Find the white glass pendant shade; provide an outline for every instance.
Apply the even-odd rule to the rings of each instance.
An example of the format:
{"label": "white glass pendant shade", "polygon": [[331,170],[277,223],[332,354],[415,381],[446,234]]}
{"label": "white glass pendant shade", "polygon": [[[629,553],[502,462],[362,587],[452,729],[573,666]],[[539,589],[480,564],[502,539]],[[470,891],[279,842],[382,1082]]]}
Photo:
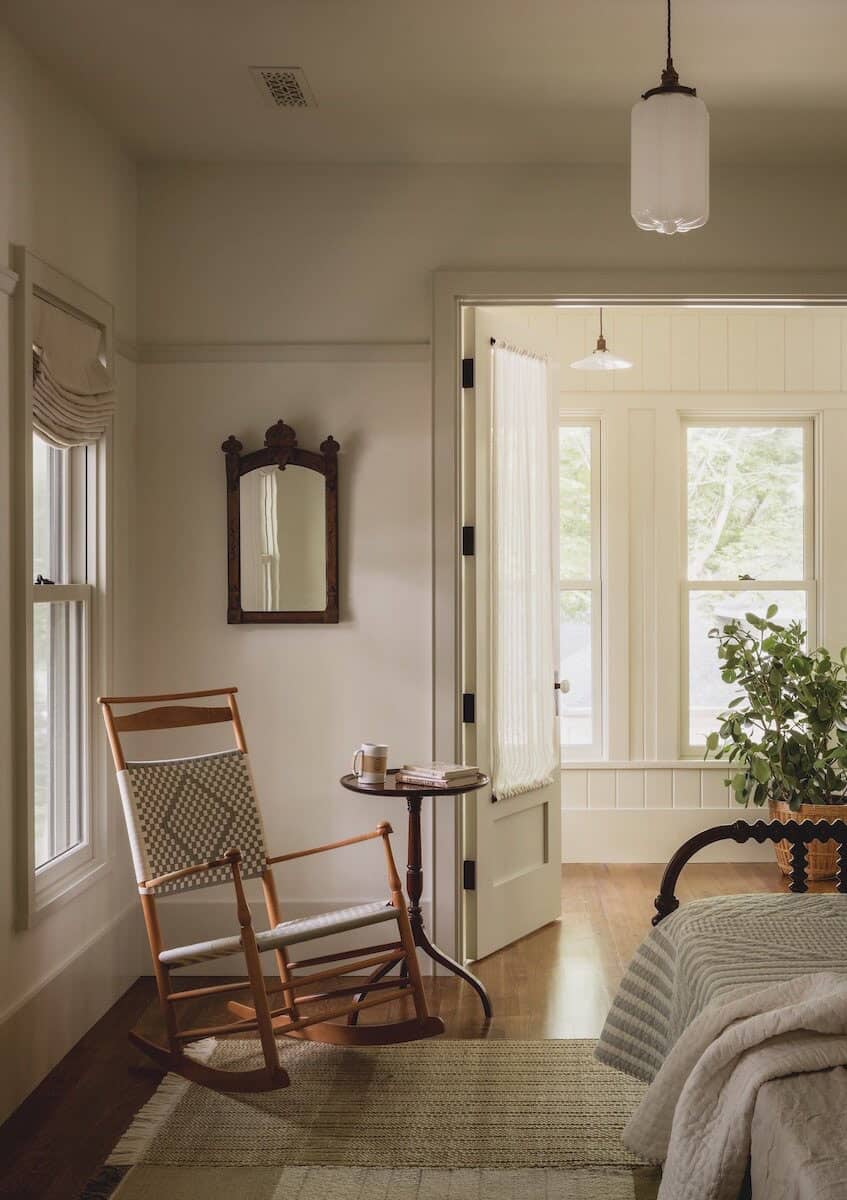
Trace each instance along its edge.
{"label": "white glass pendant shade", "polygon": [[603,311],[601,307],[600,312],[600,330],[595,351],[586,357],[570,363],[572,369],[588,371],[602,371],[627,369],[632,367],[632,362],[617,356],[608,351],[606,341],[603,332]]}
{"label": "white glass pendant shade", "polygon": [[637,102],[632,110],[631,129],[631,215],[639,229],[667,234],[684,232],[704,226],[709,217],[709,115],[705,103],[695,95],[670,90],[657,92]]}
{"label": "white glass pendant shade", "polygon": [[612,354],[607,349],[597,349],[591,355],[570,364],[573,369],[589,371],[602,371],[627,369],[632,367],[632,362]]}

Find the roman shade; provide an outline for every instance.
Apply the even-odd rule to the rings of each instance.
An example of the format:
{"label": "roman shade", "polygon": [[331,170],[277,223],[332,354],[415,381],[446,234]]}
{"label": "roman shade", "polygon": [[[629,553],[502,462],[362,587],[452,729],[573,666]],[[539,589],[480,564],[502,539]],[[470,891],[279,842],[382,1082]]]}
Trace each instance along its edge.
{"label": "roman shade", "polygon": [[103,331],[99,326],[75,316],[36,296],[33,300],[33,363],[32,416],[34,432],[54,447],[65,448],[95,442],[101,437],[114,410],[113,377],[105,362]]}

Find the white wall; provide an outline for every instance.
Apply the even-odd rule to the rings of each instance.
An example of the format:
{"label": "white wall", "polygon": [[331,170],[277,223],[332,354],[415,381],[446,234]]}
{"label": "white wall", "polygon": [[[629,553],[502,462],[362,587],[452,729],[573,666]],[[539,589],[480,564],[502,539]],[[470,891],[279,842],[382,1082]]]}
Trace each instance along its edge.
{"label": "white wall", "polygon": [[[745,270],[835,268],[847,266],[847,244],[842,237],[843,177],[838,174],[717,170],[713,177],[713,216],[705,230],[669,240],[641,233],[630,222],[626,169],[538,167],[250,167],[144,166],[139,176],[139,396],[141,505],[145,549],[140,611],[148,611],[142,649],[145,683],[163,687],[208,682],[239,683],[266,807],[278,776],[289,783],[271,820],[288,845],[343,834],[367,814],[341,797],[335,781],[359,738],[386,737],[395,755],[431,744],[430,667],[433,631],[429,601],[430,484],[429,371],[418,364],[431,335],[431,272],[442,267],[596,267],[661,270],[733,269],[742,288]],[[343,446],[342,468],[353,487],[341,498],[342,531],[352,512],[368,511],[370,522],[349,532],[342,602],[348,606],[339,629],[226,629],[224,613],[223,487],[218,445],[228,433],[260,432],[280,415],[295,425],[305,444],[333,431]],[[311,874],[282,880],[283,896],[298,906],[365,887],[362,877]],[[303,744],[316,754],[316,764],[278,766],[275,754]],[[187,507],[205,555],[196,554],[173,517]],[[442,802],[439,837],[453,838],[449,801]],[[377,628],[390,650],[373,656]],[[294,655],[299,669],[282,677],[280,667]],[[379,464],[376,472],[357,468],[360,457]],[[361,672],[358,688],[351,691],[350,670]],[[395,444],[408,453],[401,463],[393,456]],[[437,930],[449,947],[453,929]]]}
{"label": "white wall", "polygon": [[705,229],[668,239],[638,231],[629,217],[628,179],[625,167],[441,166],[399,167],[241,167],[143,167],[140,173],[139,276],[140,338],[146,342],[228,342],[427,341],[431,325],[431,272],[437,268],[621,268],[641,270],[837,268],[847,266],[847,240],[843,235],[843,202],[847,173],[715,169],[712,181],[712,215]]}
{"label": "white wall", "polygon": [[[0,810],[0,1054],[0,1120],[10,1111],[138,974],[137,914],[123,918],[134,898],[122,836],[113,872],[28,932],[14,932],[13,886],[14,810],[10,767],[12,714],[11,651],[12,647],[10,557],[13,513],[9,485],[10,426],[12,397],[9,372],[0,374],[0,409],[3,428],[0,475],[5,482],[0,499],[0,562],[4,563],[0,608]],[[55,268],[83,282],[115,304],[117,336],[122,340],[135,340],[135,234],[136,194],[134,166],[96,121],[72,101],[10,36],[0,29],[0,144],[4,158],[0,194],[0,265],[8,263],[11,244],[22,243]],[[135,366],[122,357],[117,363],[118,411],[115,427],[114,519],[119,534],[114,561],[115,622],[114,637],[114,682],[125,687],[134,677],[132,610],[133,447],[135,419]],[[5,362],[12,363],[12,303],[1,297],[0,339]]]}

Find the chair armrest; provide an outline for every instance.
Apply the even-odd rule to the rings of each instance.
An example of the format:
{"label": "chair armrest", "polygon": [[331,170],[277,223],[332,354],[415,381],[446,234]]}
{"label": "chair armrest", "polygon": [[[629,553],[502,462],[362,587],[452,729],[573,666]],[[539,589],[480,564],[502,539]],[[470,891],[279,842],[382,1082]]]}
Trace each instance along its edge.
{"label": "chair armrest", "polygon": [[139,882],[139,890],[151,889],[206,870],[233,865],[241,862],[241,853],[237,850],[230,850],[224,857],[190,865],[165,874],[156,878]]}
{"label": "chair armrest", "polygon": [[335,842],[297,852],[276,856],[268,856],[266,860],[267,864],[271,865],[301,858],[357,844],[387,836],[393,832],[389,823],[383,822],[374,831]]}

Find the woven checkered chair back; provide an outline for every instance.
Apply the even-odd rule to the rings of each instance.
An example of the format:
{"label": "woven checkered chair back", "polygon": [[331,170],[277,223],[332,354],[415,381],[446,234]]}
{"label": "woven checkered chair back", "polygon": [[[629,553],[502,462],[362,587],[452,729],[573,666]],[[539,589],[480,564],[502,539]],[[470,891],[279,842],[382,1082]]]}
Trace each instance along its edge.
{"label": "woven checkered chair back", "polygon": [[[127,762],[118,777],[137,880],[141,883],[194,864],[218,858],[233,847],[242,851],[241,873],[244,878],[259,876],[265,868],[265,839],[248,759],[243,751],[235,750],[196,757],[158,761]],[[229,866],[212,868],[151,889],[157,895],[180,892],[232,881]]]}

